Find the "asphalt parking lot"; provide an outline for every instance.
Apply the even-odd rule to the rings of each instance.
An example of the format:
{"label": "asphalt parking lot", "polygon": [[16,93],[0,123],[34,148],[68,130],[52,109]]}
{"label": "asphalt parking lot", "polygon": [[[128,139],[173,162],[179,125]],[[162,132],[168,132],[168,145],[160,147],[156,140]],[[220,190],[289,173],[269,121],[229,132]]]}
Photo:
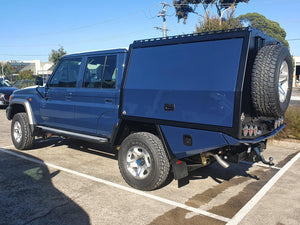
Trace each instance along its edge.
{"label": "asphalt parking lot", "polygon": [[293,87],[292,91],[291,102],[290,100],[290,105],[295,106],[300,106],[300,87]]}
{"label": "asphalt parking lot", "polygon": [[178,181],[170,180],[166,186],[158,190],[147,192],[138,191],[129,187],[123,180],[118,170],[117,155],[116,151],[105,146],[97,146],[82,142],[56,137],[45,140],[37,140],[34,150],[18,151],[13,147],[10,137],[10,121],[6,120],[4,109],[0,109],[0,218],[0,224],[227,224],[299,224],[300,218],[300,157],[300,142],[271,142],[264,154],[266,158],[273,155],[276,166],[272,168],[249,163],[232,164],[228,169],[224,169],[217,164],[194,171],[188,177],[189,184],[178,188]]}

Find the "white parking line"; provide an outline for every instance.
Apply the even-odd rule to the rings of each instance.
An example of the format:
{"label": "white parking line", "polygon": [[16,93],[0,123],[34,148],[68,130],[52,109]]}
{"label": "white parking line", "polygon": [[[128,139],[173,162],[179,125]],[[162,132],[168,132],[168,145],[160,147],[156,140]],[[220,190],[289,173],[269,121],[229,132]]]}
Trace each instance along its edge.
{"label": "white parking line", "polygon": [[252,209],[262,198],[271,188],[280,178],[300,157],[300,153],[299,153],[294,157],[272,177],[254,197],[248,201],[246,205],[244,205],[243,209],[242,207],[239,211],[227,224],[228,225],[235,225],[239,223]]}
{"label": "white parking line", "polygon": [[11,146],[6,146],[2,147],[3,149],[10,148],[14,148],[14,145],[9,145]]}
{"label": "white parking line", "polygon": [[272,166],[260,163],[256,163],[245,161],[240,161],[240,163],[244,164],[248,164],[254,166],[264,167],[267,168],[271,168],[275,169],[280,170],[281,168],[274,166]]}
{"label": "white parking line", "polygon": [[298,101],[300,101],[300,96],[291,96],[291,100]]}
{"label": "white parking line", "polygon": [[[144,192],[131,188],[124,186],[105,180],[98,178],[85,174],[72,170],[39,160],[31,158],[32,157],[27,156],[1,148],[0,147],[0,151],[20,158],[36,163],[43,165],[46,165],[53,168],[69,173],[88,179],[101,183],[120,189],[129,192],[145,197],[164,203],[169,205],[187,210],[202,215],[215,219],[225,222],[229,222],[231,220],[230,219],[219,215],[208,212],[207,211],[188,206],[184,204],[180,203],[160,197]],[[10,147],[12,146],[6,146],[8,147],[6,148]]]}

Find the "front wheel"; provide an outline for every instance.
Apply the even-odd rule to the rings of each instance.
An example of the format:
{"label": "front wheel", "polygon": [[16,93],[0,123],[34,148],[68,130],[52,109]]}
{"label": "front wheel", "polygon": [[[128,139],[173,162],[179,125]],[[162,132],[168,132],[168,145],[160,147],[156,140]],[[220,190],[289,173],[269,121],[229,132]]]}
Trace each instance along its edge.
{"label": "front wheel", "polygon": [[28,120],[27,114],[25,113],[18,113],[14,115],[11,126],[11,137],[14,145],[17,149],[22,150],[30,149],[33,147],[34,141],[34,137],[31,132],[30,127]]}
{"label": "front wheel", "polygon": [[153,190],[161,186],[165,182],[170,170],[170,164],[163,146],[161,140],[156,136],[150,133],[144,132],[139,132],[130,135],[122,142],[118,156],[119,168],[122,176],[127,183],[131,186],[138,189],[148,191]]}

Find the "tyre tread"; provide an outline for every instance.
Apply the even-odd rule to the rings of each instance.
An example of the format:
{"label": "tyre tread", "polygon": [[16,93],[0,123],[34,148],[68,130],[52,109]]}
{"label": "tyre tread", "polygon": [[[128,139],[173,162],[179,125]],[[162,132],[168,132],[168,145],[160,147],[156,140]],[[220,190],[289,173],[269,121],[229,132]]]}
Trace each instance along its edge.
{"label": "tyre tread", "polygon": [[[151,133],[145,132],[138,132],[136,133],[131,134],[122,142],[124,143],[128,142],[132,140],[142,140],[145,142],[151,144],[147,147],[152,148],[152,154],[156,154],[158,158],[158,174],[155,174],[153,178],[150,183],[149,182],[147,186],[139,183],[140,182],[131,182],[123,168],[121,162],[123,160],[120,156],[120,151],[119,153],[119,168],[122,176],[125,181],[131,186],[138,189],[146,191],[150,191],[158,188],[163,185],[167,178],[169,174],[170,168],[170,164],[168,159],[164,148],[161,141],[158,137]],[[122,151],[122,144],[121,146],[121,150],[119,150]]]}
{"label": "tyre tread", "polygon": [[[17,113],[14,117],[11,126],[11,134],[13,142],[16,148],[20,150],[25,150],[32,149],[32,148],[34,144],[34,137],[32,134],[28,120],[28,117],[26,113],[22,112],[21,113]],[[22,139],[20,143],[18,143],[14,140],[13,133],[13,129],[14,123],[15,121],[19,121],[21,125],[22,129]]]}
{"label": "tyre tread", "polygon": [[[257,113],[263,116],[281,116],[286,110],[289,100],[290,96],[287,97],[287,102],[282,108],[279,101],[278,92],[278,70],[280,69],[281,63],[280,59],[284,56],[290,62],[291,58],[287,48],[283,46],[279,45],[268,45],[259,50],[254,62],[253,67],[251,78],[251,98],[253,106]],[[289,85],[291,85],[289,79]]]}

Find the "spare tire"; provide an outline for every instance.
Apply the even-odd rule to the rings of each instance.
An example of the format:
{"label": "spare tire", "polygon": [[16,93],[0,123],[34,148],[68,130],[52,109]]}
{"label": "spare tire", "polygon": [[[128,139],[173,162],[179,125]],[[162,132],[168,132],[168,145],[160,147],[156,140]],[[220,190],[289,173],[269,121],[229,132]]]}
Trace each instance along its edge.
{"label": "spare tire", "polygon": [[278,117],[284,114],[289,104],[291,95],[292,85],[292,75],[293,71],[292,60],[291,56],[287,47],[280,45],[267,45],[260,49],[255,59],[251,76],[251,95],[253,107],[260,116],[265,116]]}

